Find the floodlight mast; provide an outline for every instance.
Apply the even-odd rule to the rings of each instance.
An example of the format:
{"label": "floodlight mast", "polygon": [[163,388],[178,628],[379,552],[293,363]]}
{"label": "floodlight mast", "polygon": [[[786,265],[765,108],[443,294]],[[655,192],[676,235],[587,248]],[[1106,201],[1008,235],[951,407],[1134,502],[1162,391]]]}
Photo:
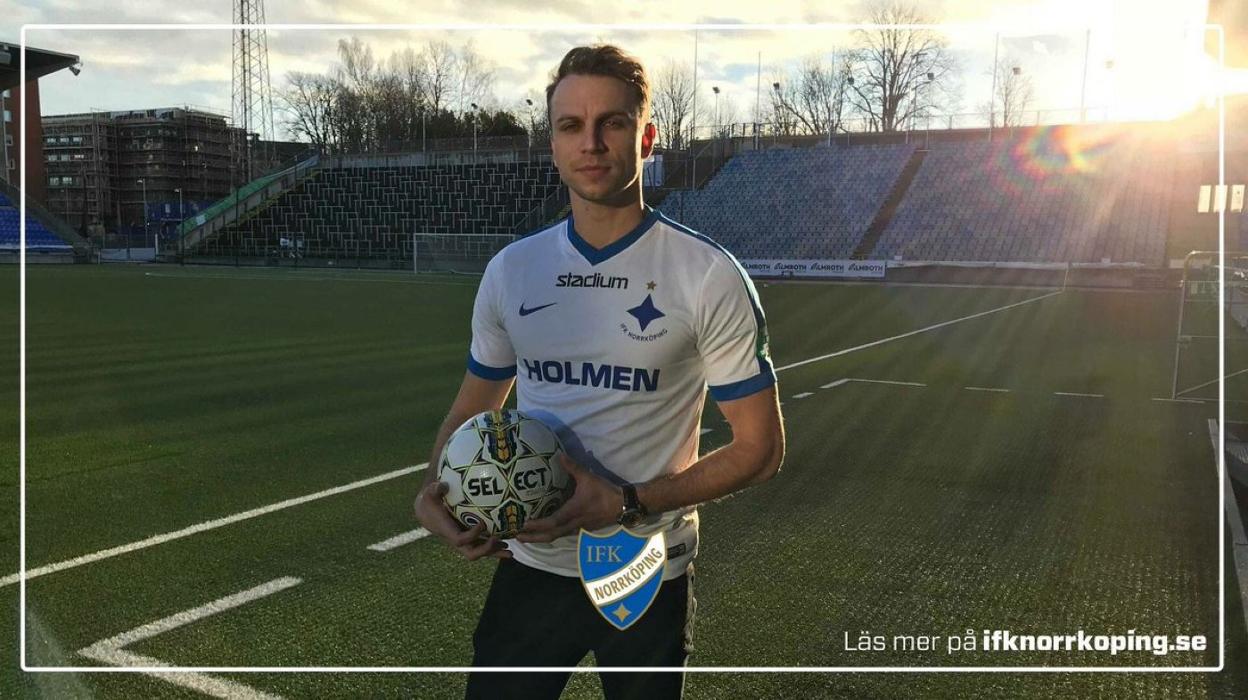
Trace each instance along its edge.
{"label": "floodlight mast", "polygon": [[[255,178],[252,134],[263,140],[274,140],[272,92],[270,80],[266,29],[235,29],[233,40],[233,56],[232,99],[234,126],[242,129],[244,136],[245,179],[249,182]],[[238,25],[265,25],[264,0],[234,0],[235,9],[234,18]]]}

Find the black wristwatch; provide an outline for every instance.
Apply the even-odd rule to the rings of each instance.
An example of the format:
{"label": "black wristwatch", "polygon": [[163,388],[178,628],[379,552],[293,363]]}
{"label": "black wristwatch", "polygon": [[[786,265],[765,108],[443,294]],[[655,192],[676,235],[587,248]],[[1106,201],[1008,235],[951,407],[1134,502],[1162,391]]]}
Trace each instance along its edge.
{"label": "black wristwatch", "polygon": [[649,514],[638,498],[636,487],[632,484],[622,484],[624,501],[622,510],[617,523],[627,528],[636,527]]}

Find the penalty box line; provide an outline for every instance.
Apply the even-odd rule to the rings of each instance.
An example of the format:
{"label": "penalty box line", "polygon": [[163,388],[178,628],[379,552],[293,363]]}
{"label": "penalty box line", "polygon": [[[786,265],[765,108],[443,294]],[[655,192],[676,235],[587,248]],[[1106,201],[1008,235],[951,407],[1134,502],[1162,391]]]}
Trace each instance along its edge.
{"label": "penalty box line", "polygon": [[[427,468],[427,462],[314,493],[198,524],[189,527],[59,562],[27,570],[25,574],[27,580],[125,554],[222,527],[270,513],[403,476]],[[934,324],[915,330],[789,364],[774,369],[777,373],[808,364],[862,350],[1042,300],[1063,293],[1058,290],[1053,292],[950,320]],[[0,579],[0,588],[15,584],[22,578],[19,572]]]}
{"label": "penalty box line", "polygon": [[[249,700],[274,700],[280,696],[262,692],[244,684],[198,672],[180,672],[171,670],[178,667],[159,659],[128,651],[123,648],[296,586],[303,581],[296,577],[283,577],[219,599],[192,609],[180,612],[97,642],[78,651],[79,655],[117,667],[140,672],[176,685],[214,697]],[[100,671],[104,669],[78,667],[75,671],[86,672]],[[31,667],[30,670],[46,671],[61,670],[48,667]]]}
{"label": "penalty box line", "polygon": [[1007,310],[1055,296],[1062,293],[1062,289],[1053,292],[950,320],[931,325],[911,331],[811,358],[799,361],[775,368],[777,373],[816,362],[837,357],[884,344],[959,323]]}
{"label": "penalty box line", "polygon": [[[25,576],[27,580],[144,549],[226,526],[299,505],[373,485],[420,471],[428,467],[426,462],[331,488],[197,524],[178,530],[156,535],[151,537],[25,571]],[[17,583],[22,577],[21,573],[16,573],[0,579],[0,588]]]}

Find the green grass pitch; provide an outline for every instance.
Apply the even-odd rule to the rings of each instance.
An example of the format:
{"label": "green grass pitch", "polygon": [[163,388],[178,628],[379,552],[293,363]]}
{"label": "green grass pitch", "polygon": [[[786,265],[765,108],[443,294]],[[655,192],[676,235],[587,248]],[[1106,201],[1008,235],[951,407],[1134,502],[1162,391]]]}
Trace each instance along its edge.
{"label": "green grass pitch", "polygon": [[[1217,664],[1219,490],[1207,428],[1217,404],[1168,402],[1173,365],[1177,293],[1068,290],[1044,299],[779,372],[790,450],[775,480],[702,508],[702,547],[696,570],[695,666],[1205,666]],[[421,463],[464,370],[475,279],[390,273],[81,266],[28,269],[27,561],[31,568],[59,562]],[[135,642],[126,651],[183,666],[410,666],[467,664],[471,632],[493,564],[463,562],[430,538],[378,553],[367,546],[416,527],[410,505],[422,474],[417,472],[28,581],[28,662],[37,665],[99,665],[77,652],[98,641],[281,577],[301,579],[289,589]],[[1221,673],[1065,674],[689,674],[687,697],[1248,697],[1248,645],[1233,575],[1227,585],[1227,669]],[[1051,290],[792,283],[761,286],[777,368],[1047,294]],[[957,635],[968,629],[1009,629],[1016,633],[1205,634],[1211,650],[1184,654],[956,653],[846,650],[845,633]],[[141,674],[23,674],[17,671],[18,586],[2,586],[0,697],[204,697],[188,688]],[[460,697],[464,674],[235,674],[211,676],[283,697]],[[15,337],[0,350],[0,410],[3,414],[2,578],[18,570],[18,351]],[[18,269],[1,268],[0,318],[18,328]],[[1228,383],[1228,419],[1248,421],[1247,373]],[[712,403],[703,417],[708,450],[730,438]],[[599,696],[596,675],[577,674],[565,697]],[[1248,368],[1242,344],[1230,343],[1227,371]],[[1194,358],[1182,380],[1198,384],[1212,368]]]}

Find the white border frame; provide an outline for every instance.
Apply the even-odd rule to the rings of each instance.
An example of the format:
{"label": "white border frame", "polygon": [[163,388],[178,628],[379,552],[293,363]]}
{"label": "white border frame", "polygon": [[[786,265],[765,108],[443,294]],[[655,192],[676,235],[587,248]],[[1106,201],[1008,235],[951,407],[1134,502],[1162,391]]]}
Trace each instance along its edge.
{"label": "white border frame", "polygon": [[[123,673],[330,673],[495,672],[630,672],[645,671],[809,673],[1159,673],[1222,672],[1225,662],[1225,490],[1219,488],[1218,585],[1219,589],[1218,666],[1144,667],[1031,666],[811,667],[566,667],[203,667],[162,666],[152,667],[36,666],[27,665],[26,548],[26,138],[27,119],[22,118],[20,132],[20,259],[19,400],[20,423],[19,432],[19,661],[22,672]],[[31,23],[20,28],[19,76],[22,111],[27,109],[25,70],[28,30],[56,30],[165,31],[237,29],[383,31],[475,30],[552,31],[550,24],[237,24],[83,24]],[[779,24],[590,24],[556,25],[561,31],[828,31],[873,28],[911,29],[952,28],[999,32],[1001,26],[976,23],[911,24],[881,25],[863,23]],[[1218,37],[1217,107],[1218,111],[1218,185],[1225,186],[1225,98],[1224,94],[1225,34],[1221,24],[1203,24],[1204,31],[1214,30]],[[1219,485],[1225,476],[1225,315],[1219,316],[1219,433],[1217,462]],[[1225,256],[1225,207],[1218,215],[1219,261]],[[1225,305],[1225,269],[1219,263],[1219,305]],[[1042,28],[1030,25],[1024,30],[1033,34]]]}

